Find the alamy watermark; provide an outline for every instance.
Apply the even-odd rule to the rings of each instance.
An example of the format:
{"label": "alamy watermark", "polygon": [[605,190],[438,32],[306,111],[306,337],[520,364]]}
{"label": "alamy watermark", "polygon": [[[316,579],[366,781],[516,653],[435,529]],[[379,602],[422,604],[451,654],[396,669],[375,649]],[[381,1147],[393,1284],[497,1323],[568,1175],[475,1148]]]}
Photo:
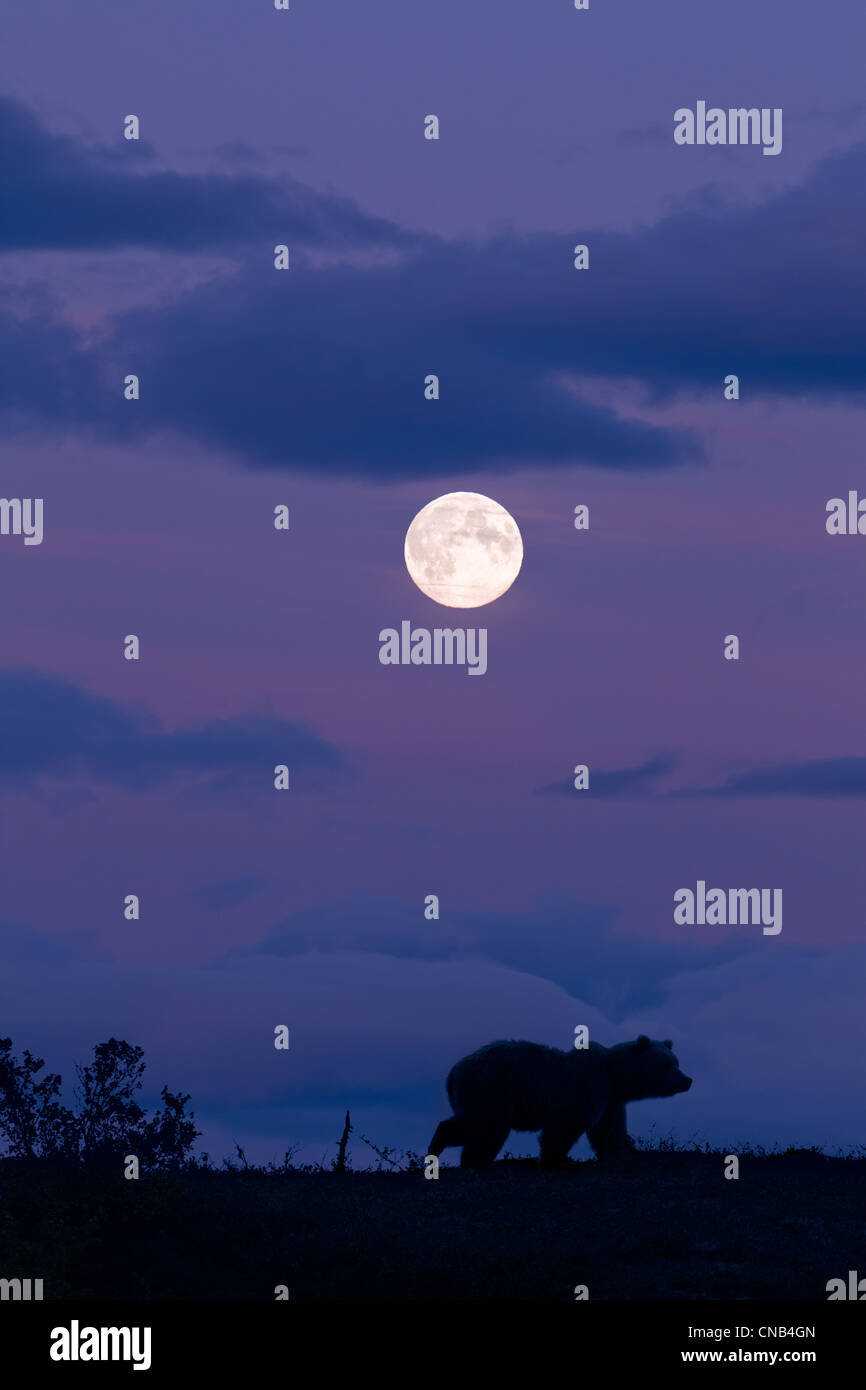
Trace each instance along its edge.
{"label": "alamy watermark", "polygon": [[43,1279],[0,1278],[0,1301],[41,1301],[43,1297]]}
{"label": "alamy watermark", "polygon": [[24,545],[40,545],[43,539],[43,498],[0,498],[0,535],[24,535]]}
{"label": "alamy watermark", "polygon": [[696,102],[696,109],[678,108],[674,114],[674,142],[679,145],[763,145],[763,155],[778,155],[782,149],[782,108],[709,108],[704,100]]}
{"label": "alamy watermark", "polygon": [[853,1301],[866,1301],[866,1278],[859,1278],[857,1270],[849,1270],[847,1280],[840,1278],[831,1278],[826,1285],[826,1290],[828,1297],[828,1301],[848,1300]]}
{"label": "alamy watermark", "polygon": [[782,889],[732,888],[727,890],[715,888],[707,890],[705,881],[698,879],[696,889],[680,888],[674,892],[674,921],[679,925],[763,925],[763,935],[776,935],[782,931]]}
{"label": "alamy watermark", "polygon": [[73,1319],[69,1327],[57,1326],[51,1332],[50,1358],[55,1361],[132,1361],[134,1371],[147,1370],[151,1367],[151,1346],[152,1332],[150,1327],[103,1327],[87,1326],[81,1327],[77,1319]]}
{"label": "alamy watermark", "polygon": [[399,633],[395,628],[382,629],[379,634],[379,662],[384,665],[466,665],[469,675],[481,675],[487,671],[487,629],[436,628],[432,630],[421,628],[413,629],[410,620],[402,620]]}

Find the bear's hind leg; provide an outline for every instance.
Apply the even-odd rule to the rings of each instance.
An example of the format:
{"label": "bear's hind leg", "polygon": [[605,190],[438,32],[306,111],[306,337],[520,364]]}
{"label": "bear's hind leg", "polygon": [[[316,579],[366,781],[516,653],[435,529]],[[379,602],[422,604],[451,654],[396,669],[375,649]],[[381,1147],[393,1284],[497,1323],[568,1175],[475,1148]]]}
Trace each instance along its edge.
{"label": "bear's hind leg", "polygon": [[464,1143],[464,1125],[458,1116],[452,1116],[439,1124],[436,1130],[428,1148],[428,1154],[438,1157],[445,1148],[460,1146]]}

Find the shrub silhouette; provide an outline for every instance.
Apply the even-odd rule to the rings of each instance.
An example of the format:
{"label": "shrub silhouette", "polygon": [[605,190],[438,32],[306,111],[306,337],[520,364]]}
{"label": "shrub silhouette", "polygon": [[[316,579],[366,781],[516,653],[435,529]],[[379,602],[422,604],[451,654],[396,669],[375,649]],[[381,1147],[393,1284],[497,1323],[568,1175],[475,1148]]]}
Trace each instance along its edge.
{"label": "shrub silhouette", "polygon": [[50,1073],[37,1080],[37,1075],[44,1065],[44,1061],[34,1057],[26,1048],[20,1063],[12,1053],[12,1039],[0,1037],[0,1139],[5,1140],[7,1151],[14,1158],[48,1157],[67,1153],[73,1145],[73,1115],[58,1100],[63,1079],[58,1075]]}
{"label": "shrub silhouette", "polygon": [[191,1149],[198,1135],[194,1114],[185,1110],[190,1096],[161,1088],[162,1105],[149,1117],[133,1096],[141,1086],[145,1067],[141,1047],[113,1038],[95,1045],[92,1063],[76,1067],[75,1109],[67,1108],[60,1099],[62,1077],[51,1072],[39,1077],[45,1062],[24,1049],[21,1061],[14,1055],[11,1038],[0,1038],[0,1141],[9,1157],[21,1159],[50,1159],[94,1167],[119,1165],[126,1154],[136,1154],[143,1168],[153,1172],[183,1167],[191,1161]]}

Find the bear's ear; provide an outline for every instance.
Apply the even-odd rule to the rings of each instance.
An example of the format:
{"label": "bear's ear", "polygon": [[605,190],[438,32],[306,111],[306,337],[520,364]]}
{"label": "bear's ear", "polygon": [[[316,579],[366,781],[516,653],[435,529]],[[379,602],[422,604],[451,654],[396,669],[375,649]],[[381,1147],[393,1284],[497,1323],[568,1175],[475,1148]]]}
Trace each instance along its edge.
{"label": "bear's ear", "polygon": [[672,1040],[664,1040],[664,1046],[670,1050],[672,1050]]}
{"label": "bear's ear", "polygon": [[640,1035],[636,1041],[636,1048],[639,1050],[643,1050],[651,1046],[651,1039],[646,1035]]}

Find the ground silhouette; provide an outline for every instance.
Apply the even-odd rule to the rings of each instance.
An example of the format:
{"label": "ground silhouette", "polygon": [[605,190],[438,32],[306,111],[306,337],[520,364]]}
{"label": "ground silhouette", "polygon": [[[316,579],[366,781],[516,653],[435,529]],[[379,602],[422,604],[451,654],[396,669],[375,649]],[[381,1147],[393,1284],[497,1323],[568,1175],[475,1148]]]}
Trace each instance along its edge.
{"label": "ground silhouette", "polygon": [[[42,1279],[45,1299],[192,1299],[273,1300],[279,1286],[294,1300],[574,1300],[576,1286],[586,1286],[591,1300],[825,1300],[828,1280],[844,1278],[864,1260],[857,1214],[866,1209],[866,1151],[828,1157],[817,1149],[770,1153],[738,1144],[728,1150],[678,1146],[671,1138],[604,1161],[567,1161],[556,1171],[543,1170],[536,1159],[503,1159],[482,1171],[443,1165],[435,1179],[425,1176],[424,1154],[401,1154],[360,1137],[375,1166],[355,1171],[348,1111],[331,1165],[296,1164],[290,1150],[280,1165],[250,1166],[241,1149],[220,1167],[193,1149],[198,1133],[188,1096],[161,1088],[162,1106],[150,1115],[134,1100],[145,1072],[141,1048],[113,1038],[95,1047],[92,1063],[78,1067],[74,1107],[62,1103],[62,1079],[26,1050],[18,1060],[8,1038],[0,1040],[0,1279]],[[739,1177],[728,1177],[730,1152],[739,1156]]]}
{"label": "ground silhouette", "polygon": [[556,1172],[541,1171],[535,1160],[502,1160],[484,1173],[443,1166],[438,1180],[426,1180],[422,1172],[194,1168],[177,1172],[155,1172],[136,1181],[90,1169],[62,1170],[34,1162],[0,1162],[3,1274],[44,1278],[47,1299],[273,1299],[276,1286],[286,1285],[293,1300],[469,1300],[512,1299],[572,1301],[576,1284],[585,1284],[592,1300],[826,1299],[826,1283],[862,1263],[862,1239],[852,1215],[866,1208],[866,1159],[804,1152],[743,1156],[739,1180],[724,1180],[724,1154],[660,1149],[606,1163],[590,1160]]}

